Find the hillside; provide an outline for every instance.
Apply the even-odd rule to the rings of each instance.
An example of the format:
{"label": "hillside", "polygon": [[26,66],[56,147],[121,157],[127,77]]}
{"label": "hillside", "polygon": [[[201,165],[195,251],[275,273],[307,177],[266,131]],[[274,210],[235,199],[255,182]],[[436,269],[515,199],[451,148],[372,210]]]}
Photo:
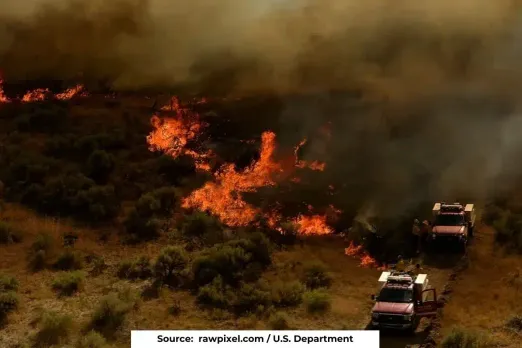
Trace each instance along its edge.
{"label": "hillside", "polygon": [[[61,100],[52,97],[0,104],[0,123],[3,130],[0,178],[5,185],[0,227],[0,251],[2,318],[1,347],[23,347],[28,345],[86,347],[128,347],[131,329],[266,329],[364,329],[367,323],[382,264],[412,252],[408,236],[410,213],[380,222],[387,232],[376,241],[349,228],[356,210],[344,199],[353,187],[327,181],[329,163],[307,154],[306,160],[300,157],[299,149],[307,143],[298,134],[277,143],[277,121],[267,117],[278,104],[270,99],[238,101],[193,101],[183,105],[168,96],[149,98],[133,95],[69,95]],[[470,267],[460,276],[442,318],[442,336],[453,337],[452,329],[460,326],[484,333],[498,329],[519,312],[516,271],[522,260],[513,250],[503,254],[504,246],[512,246],[520,231],[506,224],[504,214],[517,214],[512,205],[487,207],[491,222],[503,235],[482,226],[468,256]],[[435,287],[442,289],[451,275],[451,259],[443,255],[432,259],[417,259]],[[422,344],[432,328],[426,321],[413,336],[383,335],[383,347],[403,347],[409,344]],[[507,347],[521,331],[517,328],[494,334]],[[241,114],[247,110],[265,117],[242,127]],[[349,257],[344,252],[351,242],[364,243],[360,253]],[[496,291],[483,293],[490,280],[484,275],[493,275]],[[490,307],[476,305],[477,301],[491,303]],[[320,128],[319,138],[328,132]]]}

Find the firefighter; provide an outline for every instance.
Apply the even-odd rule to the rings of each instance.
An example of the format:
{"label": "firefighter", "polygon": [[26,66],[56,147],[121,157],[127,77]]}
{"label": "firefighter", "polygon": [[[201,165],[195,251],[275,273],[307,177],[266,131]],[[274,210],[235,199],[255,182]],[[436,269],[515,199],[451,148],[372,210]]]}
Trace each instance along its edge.
{"label": "firefighter", "polygon": [[421,249],[421,225],[419,220],[417,219],[415,219],[413,224],[412,233],[412,234],[416,249],[416,253],[419,254]]}
{"label": "firefighter", "polygon": [[427,237],[431,227],[430,223],[426,220],[424,220],[421,225],[419,230],[420,234],[418,248],[420,252],[422,252],[424,248],[424,244],[426,243]]}

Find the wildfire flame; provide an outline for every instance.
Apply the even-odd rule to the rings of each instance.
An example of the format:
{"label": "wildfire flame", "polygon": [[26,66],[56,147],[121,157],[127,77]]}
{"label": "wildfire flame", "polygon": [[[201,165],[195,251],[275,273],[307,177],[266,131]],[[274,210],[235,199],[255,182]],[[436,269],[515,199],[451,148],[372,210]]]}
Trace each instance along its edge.
{"label": "wildfire flame", "polygon": [[[28,103],[41,101],[45,100],[50,96],[58,100],[66,101],[71,99],[77,96],[88,96],[87,92],[83,91],[85,87],[82,85],[77,85],[53,96],[49,89],[46,88],[42,88],[31,90],[25,93],[20,100],[23,103]],[[12,101],[5,95],[3,87],[3,81],[0,77],[0,103],[8,103]]]}
{"label": "wildfire flame", "polygon": [[10,101],[5,94],[3,88],[3,81],[0,77],[0,103],[9,103]]}
{"label": "wildfire flame", "polygon": [[182,106],[177,98],[172,98],[170,106],[161,108],[165,111],[167,110],[175,112],[175,118],[172,117],[160,119],[158,115],[154,115],[151,120],[154,129],[147,137],[147,141],[149,145],[149,150],[154,151],[161,151],[175,158],[183,154],[187,155],[193,158],[195,162],[196,168],[205,171],[210,171],[210,167],[209,161],[212,156],[212,151],[198,152],[185,148],[190,141],[196,139],[204,126],[199,119],[199,115]]}
{"label": "wildfire flame", "polygon": [[236,171],[234,164],[228,164],[222,167],[219,171],[215,173],[215,182],[208,182],[201,188],[193,192],[183,201],[183,208],[195,208],[204,211],[208,211],[219,217],[224,223],[230,226],[245,226],[255,220],[256,216],[260,211],[243,200],[240,193],[252,192],[261,187],[270,186],[276,184],[272,177],[276,173],[282,171],[282,167],[272,159],[273,153],[275,149],[275,134],[271,132],[266,132],[262,134],[262,140],[261,151],[259,160],[241,172]]}
{"label": "wildfire flame", "polygon": [[[261,134],[260,158],[242,171],[237,171],[234,164],[225,164],[214,173],[214,180],[206,183],[203,187],[194,191],[183,200],[182,207],[188,209],[195,209],[208,212],[216,216],[225,224],[229,226],[245,226],[254,222],[261,211],[245,201],[242,195],[248,192],[253,192],[262,187],[273,186],[290,172],[289,168],[309,168],[313,170],[324,170],[325,164],[315,161],[310,163],[297,159],[297,153],[300,147],[306,143],[306,139],[295,148],[294,157],[290,162],[284,161],[275,161],[274,156],[276,148],[276,134],[269,131]],[[173,112],[176,116],[161,119],[156,114],[152,117],[151,122],[154,128],[147,138],[150,151],[161,151],[173,157],[177,157],[183,154],[191,156],[199,169],[210,171],[209,160],[213,153],[207,152],[200,152],[186,148],[189,142],[197,138],[203,127],[198,114],[187,107],[182,106],[179,99],[174,96],[169,104],[162,107],[161,112]],[[333,229],[327,225],[327,215],[314,215],[308,216],[300,215],[293,220],[299,233],[304,235],[333,233]],[[270,227],[281,231],[280,225],[282,218],[275,210],[265,214]],[[299,182],[299,178],[293,176],[292,181]],[[206,101],[192,101],[196,104]]]}
{"label": "wildfire flame", "polygon": [[295,162],[296,167],[301,168],[308,168],[312,170],[319,171],[324,171],[326,164],[323,162],[318,161],[314,161],[310,162],[298,159],[298,151],[307,143],[307,139],[305,138],[296,146],[294,150],[294,154],[296,159],[296,164]]}
{"label": "wildfire flame", "polygon": [[380,266],[378,262],[373,258],[364,250],[362,245],[356,245],[351,241],[349,245],[345,250],[345,255],[352,257],[358,257],[360,260],[360,266],[366,268],[377,268],[380,270],[385,270],[386,266]]}

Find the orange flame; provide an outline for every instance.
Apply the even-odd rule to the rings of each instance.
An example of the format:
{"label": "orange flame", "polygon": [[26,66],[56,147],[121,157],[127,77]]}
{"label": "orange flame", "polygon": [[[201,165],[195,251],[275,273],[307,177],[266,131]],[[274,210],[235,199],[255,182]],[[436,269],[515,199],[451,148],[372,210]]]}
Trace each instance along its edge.
{"label": "orange flame", "polygon": [[3,88],[3,81],[0,77],[0,103],[8,103],[10,102],[9,98],[5,95]]}
{"label": "orange flame", "polygon": [[318,161],[308,162],[303,160],[299,160],[298,157],[298,152],[302,146],[303,146],[307,143],[307,139],[305,138],[296,146],[294,150],[294,154],[296,159],[296,164],[295,162],[296,167],[301,168],[301,169],[308,168],[315,171],[324,171],[326,164],[323,162]]}
{"label": "orange flame", "polygon": [[317,215],[309,216],[304,216],[302,215],[297,217],[296,222],[298,229],[298,233],[305,235],[323,235],[332,233],[333,229],[327,225],[326,220],[326,216]]}
{"label": "orange flame", "polygon": [[264,132],[262,136],[261,154],[259,160],[241,172],[237,172],[233,164],[228,164],[222,167],[215,175],[216,182],[208,182],[201,188],[193,192],[183,201],[183,208],[194,208],[204,211],[208,211],[219,217],[224,223],[230,226],[244,226],[254,221],[259,210],[244,201],[241,196],[242,193],[255,191],[259,187],[274,185],[273,174],[283,171],[281,166],[272,159],[275,148],[275,134],[271,132]]}
{"label": "orange flame", "polygon": [[378,262],[373,258],[364,250],[362,245],[356,245],[351,241],[349,245],[345,250],[345,255],[352,257],[360,257],[360,266],[364,268],[377,268],[380,270],[385,270],[386,266],[380,266]]}
{"label": "orange flame", "polygon": [[84,91],[84,86],[80,84],[68,89],[61,93],[55,95],[55,98],[59,100],[69,100],[76,96],[85,96],[88,94],[85,92],[82,93],[83,89]]}
{"label": "orange flame", "polygon": [[28,91],[22,98],[22,102],[26,103],[33,102],[42,101],[46,99],[46,95],[51,92],[47,89],[44,89],[41,88],[30,91]]}
{"label": "orange flame", "polygon": [[190,156],[194,159],[196,168],[203,171],[210,171],[211,167],[209,161],[213,154],[212,151],[202,152],[186,149],[187,144],[198,136],[204,125],[200,122],[198,114],[182,106],[177,98],[173,98],[169,107],[163,107],[162,110],[167,110],[175,112],[175,118],[167,118],[161,119],[156,115],[152,117],[151,122],[155,129],[147,136],[150,151],[161,151],[175,158],[183,154]]}

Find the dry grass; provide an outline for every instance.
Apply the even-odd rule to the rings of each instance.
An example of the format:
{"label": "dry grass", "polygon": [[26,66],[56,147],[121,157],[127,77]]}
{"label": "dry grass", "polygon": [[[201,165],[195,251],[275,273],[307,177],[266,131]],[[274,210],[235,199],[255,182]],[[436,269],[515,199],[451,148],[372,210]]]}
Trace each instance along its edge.
{"label": "dry grass", "polygon": [[478,232],[476,245],[470,252],[470,267],[459,280],[450,302],[445,309],[443,321],[443,334],[448,334],[455,326],[490,334],[494,341],[505,347],[520,347],[520,337],[503,329],[505,323],[516,314],[522,313],[522,279],[515,279],[516,270],[522,271],[522,257],[515,255],[506,255],[493,244],[494,231],[486,227]]}
{"label": "dry grass", "polygon": [[[80,336],[80,330],[88,324],[93,310],[103,296],[111,292],[129,288],[141,291],[147,286],[147,281],[132,281],[117,279],[116,274],[118,263],[123,260],[132,260],[142,255],[154,259],[169,241],[165,240],[134,246],[123,246],[113,232],[109,242],[98,243],[98,231],[75,227],[65,220],[58,221],[39,217],[30,211],[14,205],[8,205],[8,209],[1,217],[15,224],[22,231],[24,239],[22,243],[5,246],[0,244],[0,266],[6,274],[15,276],[20,283],[20,308],[9,316],[9,324],[0,336],[0,347],[7,347],[35,334],[37,329],[33,323],[42,311],[51,310],[74,317],[75,332],[71,334],[71,342],[75,342]],[[327,313],[311,314],[307,313],[305,304],[283,311],[293,329],[363,329],[368,322],[372,302],[369,296],[377,291],[379,270],[360,268],[358,260],[343,255],[345,244],[337,238],[322,238],[307,241],[289,251],[278,252],[273,256],[274,263],[263,277],[269,282],[296,281],[296,275],[301,275],[307,263],[311,261],[320,261],[328,267],[333,280],[328,292],[331,298],[331,308]],[[162,289],[157,298],[140,301],[139,306],[128,314],[124,327],[112,343],[117,347],[127,347],[130,341],[130,329],[270,329],[270,318],[274,313],[258,316],[253,315],[237,319],[222,311],[201,311],[195,304],[194,297],[183,291],[174,292]],[[55,240],[59,251],[63,232],[76,231],[79,237],[74,248],[84,255],[93,254],[103,257],[109,269],[97,276],[88,275],[80,292],[66,298],[57,298],[51,287],[52,280],[56,272],[47,269],[34,274],[28,270],[25,256],[36,236],[43,232],[49,233]],[[446,281],[449,270],[427,268],[432,284],[439,287]],[[169,310],[174,304],[181,304],[174,317]],[[86,266],[87,273],[90,266]]]}

